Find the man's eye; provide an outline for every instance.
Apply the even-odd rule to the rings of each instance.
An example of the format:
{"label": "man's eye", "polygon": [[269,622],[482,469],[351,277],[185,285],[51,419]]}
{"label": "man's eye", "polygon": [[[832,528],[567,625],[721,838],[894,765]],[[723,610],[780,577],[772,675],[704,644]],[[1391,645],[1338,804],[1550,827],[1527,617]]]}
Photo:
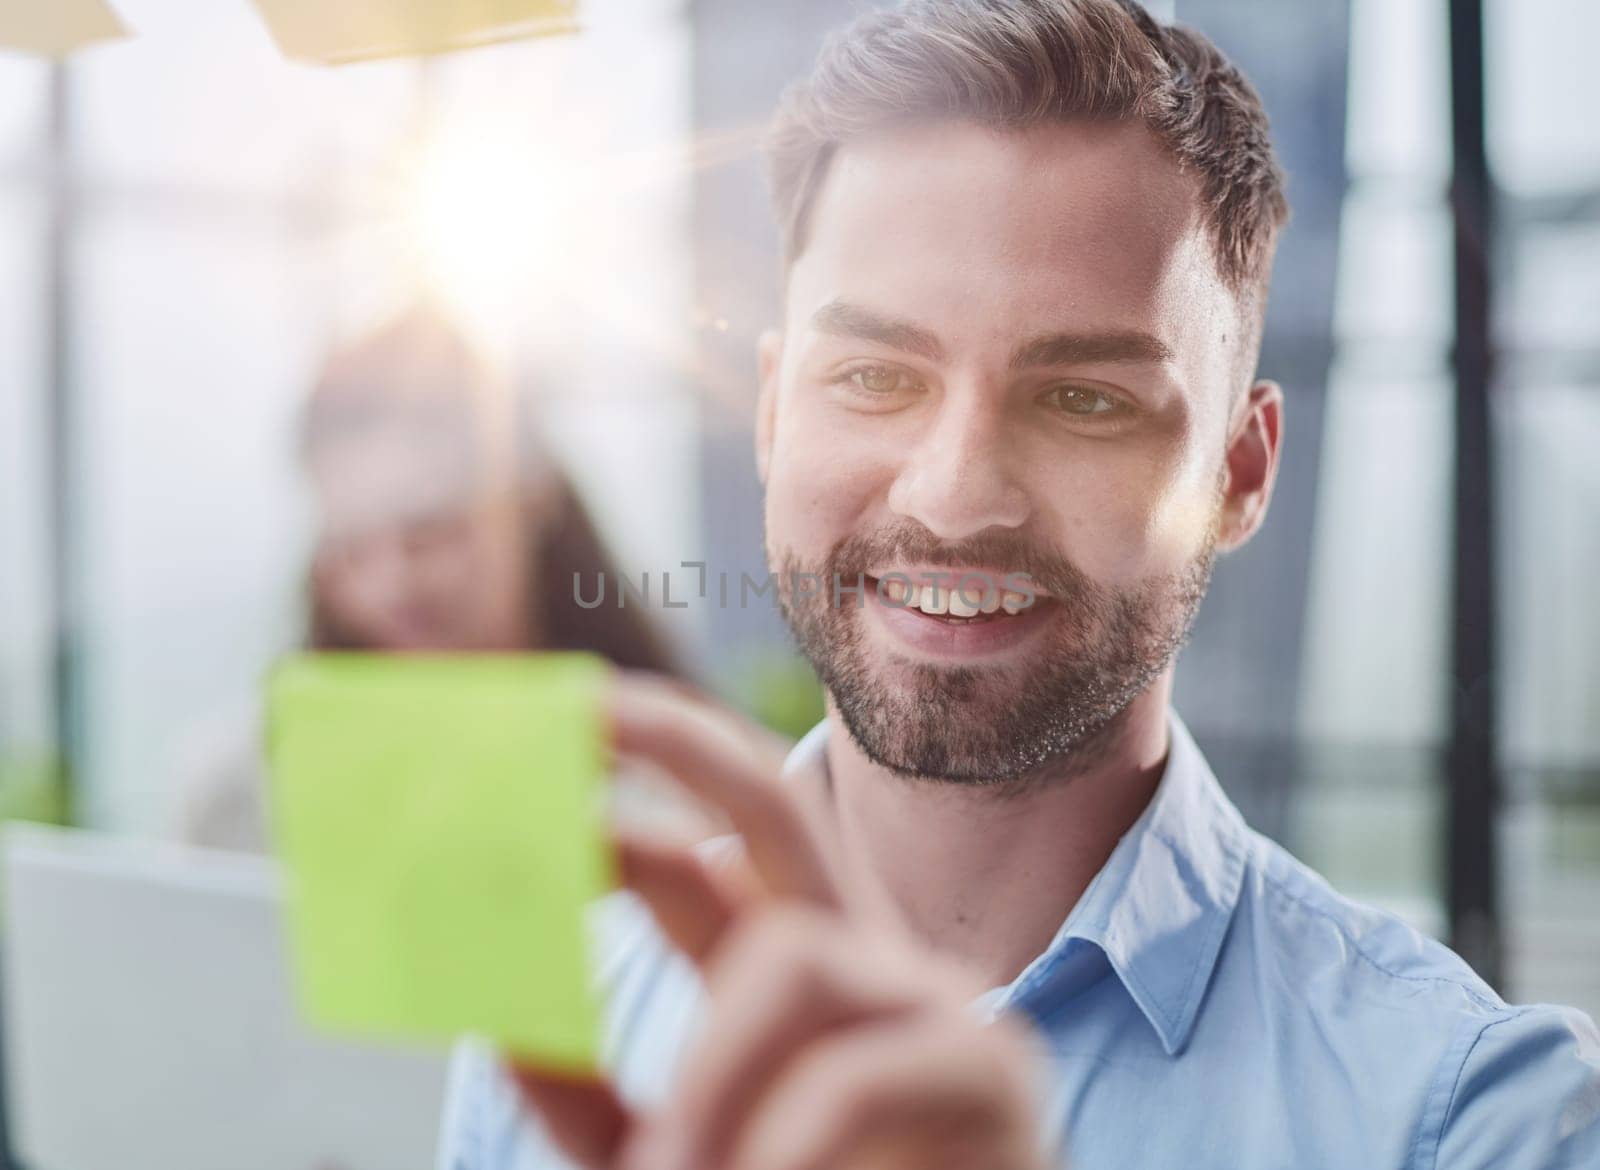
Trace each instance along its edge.
{"label": "man's eye", "polygon": [[916,380],[903,371],[888,366],[875,365],[856,368],[845,375],[845,379],[871,396],[887,396],[913,389],[916,385]]}
{"label": "man's eye", "polygon": [[1059,386],[1047,392],[1046,399],[1049,403],[1065,413],[1080,416],[1102,415],[1116,413],[1121,409],[1121,402],[1103,392],[1089,387],[1073,386]]}

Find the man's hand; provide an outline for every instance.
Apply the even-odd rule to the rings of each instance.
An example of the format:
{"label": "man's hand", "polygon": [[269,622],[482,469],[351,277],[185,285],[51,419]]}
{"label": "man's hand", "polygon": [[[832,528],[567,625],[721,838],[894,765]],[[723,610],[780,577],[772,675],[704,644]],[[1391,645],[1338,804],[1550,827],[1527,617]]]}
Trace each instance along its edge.
{"label": "man's hand", "polygon": [[1022,1027],[1005,1020],[984,1026],[967,1007],[978,988],[894,923],[848,906],[799,790],[778,780],[779,751],[757,730],[666,683],[624,675],[617,680],[611,712],[616,750],[655,763],[728,818],[744,840],[744,854],[733,862],[708,864],[689,850],[631,837],[618,840],[625,881],[649,905],[664,933],[699,966],[709,994],[708,1019],[665,1104],[650,1115],[632,1115],[609,1086],[550,1077],[530,1068],[513,1070],[518,1083],[556,1141],[584,1165],[602,1170],[956,1170],[1036,1170],[1043,1166],[1035,1102],[1036,1056]]}

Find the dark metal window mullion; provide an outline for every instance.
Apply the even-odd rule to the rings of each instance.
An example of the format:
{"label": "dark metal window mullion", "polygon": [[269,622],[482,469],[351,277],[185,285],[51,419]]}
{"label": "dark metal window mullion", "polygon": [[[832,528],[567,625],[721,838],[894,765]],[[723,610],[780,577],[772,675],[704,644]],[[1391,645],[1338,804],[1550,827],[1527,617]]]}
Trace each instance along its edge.
{"label": "dark metal window mullion", "polygon": [[1453,170],[1450,196],[1454,225],[1454,357],[1455,411],[1451,613],[1452,685],[1447,753],[1447,901],[1451,944],[1487,982],[1499,988],[1503,973],[1503,950],[1498,900],[1499,864],[1495,833],[1499,806],[1498,702],[1495,687],[1496,604],[1494,475],[1491,397],[1494,357],[1491,324],[1494,208],[1485,137],[1484,0],[1449,0],[1451,103]]}

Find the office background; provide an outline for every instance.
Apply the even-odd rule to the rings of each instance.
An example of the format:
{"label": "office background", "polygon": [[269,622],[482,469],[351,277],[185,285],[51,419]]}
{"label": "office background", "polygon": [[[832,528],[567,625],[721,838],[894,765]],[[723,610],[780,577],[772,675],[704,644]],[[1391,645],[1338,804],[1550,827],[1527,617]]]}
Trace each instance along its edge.
{"label": "office background", "polygon": [[[0,53],[0,801],[6,811],[144,835],[166,831],[185,775],[252,716],[261,672],[300,636],[313,519],[294,449],[297,412],[325,354],[430,288],[446,298],[514,375],[625,568],[657,572],[696,560],[733,573],[763,569],[749,425],[755,333],[775,316],[775,244],[754,149],[761,118],[828,29],[861,5],[834,0],[588,2],[579,35],[330,69],[285,62],[244,0],[118,0],[138,38],[86,49],[60,66]],[[1600,8],[1585,0],[1176,0],[1176,16],[1210,32],[1261,86],[1288,171],[1295,217],[1280,251],[1263,368],[1289,396],[1284,476],[1266,530],[1221,567],[1180,674],[1178,704],[1247,815],[1350,893],[1380,902],[1454,943],[1510,997],[1600,1005],[1600,490],[1600,135],[1590,85]],[[801,712],[783,629],[771,610],[697,604],[655,615],[711,685],[763,712]]]}

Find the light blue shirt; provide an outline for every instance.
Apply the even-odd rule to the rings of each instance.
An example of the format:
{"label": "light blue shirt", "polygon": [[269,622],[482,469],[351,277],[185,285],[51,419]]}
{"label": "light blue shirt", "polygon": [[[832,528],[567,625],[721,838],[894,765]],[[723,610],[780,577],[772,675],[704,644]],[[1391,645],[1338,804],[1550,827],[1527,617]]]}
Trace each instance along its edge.
{"label": "light blue shirt", "polygon": [[[1033,1021],[1052,1061],[1045,1136],[1074,1170],[1309,1170],[1320,1167],[1354,1170],[1600,1170],[1600,1036],[1586,1015],[1560,1006],[1508,1006],[1453,953],[1389,915],[1347,900],[1275,844],[1249,829],[1225,796],[1180,718],[1172,713],[1170,757],[1155,796],[1061,925],[1050,946],[1010,983],[979,998],[976,1009]],[[610,993],[609,1060],[624,1098],[645,1104],[661,1101],[702,1008],[702,992],[691,966],[667,947],[638,903],[618,895],[603,910],[603,977]],[[555,1170],[566,1166],[522,1111],[489,1052],[468,1043],[457,1051],[441,1143],[441,1170]],[[797,745],[789,767],[821,762],[829,726],[824,722]]]}

